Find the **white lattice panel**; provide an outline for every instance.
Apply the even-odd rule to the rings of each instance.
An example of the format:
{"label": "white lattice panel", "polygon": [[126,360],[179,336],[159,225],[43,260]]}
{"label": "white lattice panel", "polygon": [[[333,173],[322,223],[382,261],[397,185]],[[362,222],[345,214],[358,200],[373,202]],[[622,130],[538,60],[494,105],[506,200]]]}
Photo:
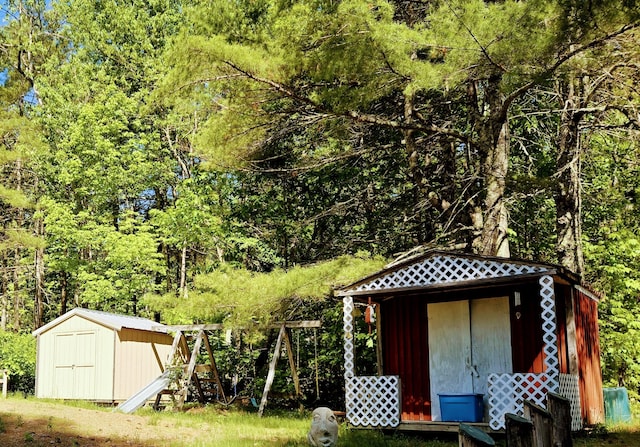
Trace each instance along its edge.
{"label": "white lattice panel", "polygon": [[400,424],[401,416],[401,402],[400,381],[398,376],[361,376],[351,378],[346,380],[346,417],[351,425],[365,427],[396,427]]}
{"label": "white lattice panel", "polygon": [[527,400],[545,408],[546,396],[549,391],[550,379],[547,374],[490,374],[488,390],[489,398],[489,423],[491,428],[495,430],[504,429],[505,425],[504,414],[511,413],[523,416],[524,412],[524,402]]}
{"label": "white lattice panel", "polygon": [[572,430],[575,431],[582,429],[581,405],[580,401],[579,384],[579,378],[577,375],[559,374],[559,390],[558,394],[570,400],[571,406]]}
{"label": "white lattice panel", "polygon": [[354,340],[353,311],[354,309],[352,297],[343,297],[343,313],[344,359],[344,373],[345,381],[355,376],[355,355]]}
{"label": "white lattice panel", "polygon": [[542,276],[539,280],[540,287],[542,327],[543,332],[545,372],[547,373],[551,380],[549,391],[557,393],[557,389],[559,369],[556,327],[555,295],[554,288],[554,282],[552,276]]}
{"label": "white lattice panel", "polygon": [[539,273],[547,271],[545,267],[520,264],[442,255],[437,255],[388,273],[356,287],[353,291],[370,291],[444,284],[464,281],[504,277],[524,274]]}

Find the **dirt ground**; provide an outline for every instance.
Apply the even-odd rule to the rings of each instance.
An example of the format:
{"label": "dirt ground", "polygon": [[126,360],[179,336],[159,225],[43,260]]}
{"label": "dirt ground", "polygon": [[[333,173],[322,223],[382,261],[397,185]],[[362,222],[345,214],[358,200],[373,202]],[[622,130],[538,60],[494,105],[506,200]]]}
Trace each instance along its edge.
{"label": "dirt ground", "polygon": [[110,411],[104,411],[60,405],[28,399],[12,399],[4,400],[0,398],[0,447],[35,447],[39,446],[72,447],[94,447],[98,446],[129,447],[169,446],[173,442],[180,441],[188,445],[191,437],[196,442],[195,434],[201,430],[176,430],[172,422],[148,416],[129,415]]}

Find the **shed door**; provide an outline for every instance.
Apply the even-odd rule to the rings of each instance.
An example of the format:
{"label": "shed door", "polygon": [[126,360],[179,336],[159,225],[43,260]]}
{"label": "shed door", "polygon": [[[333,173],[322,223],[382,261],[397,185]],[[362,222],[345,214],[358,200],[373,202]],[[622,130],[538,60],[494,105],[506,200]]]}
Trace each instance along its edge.
{"label": "shed door", "polygon": [[429,335],[429,351],[432,415],[432,420],[441,420],[438,394],[482,393],[486,395],[488,376],[492,372],[511,372],[511,359],[509,302],[507,297],[499,298],[428,304]]}
{"label": "shed door", "polygon": [[485,409],[487,404],[488,376],[492,373],[512,373],[512,355],[510,331],[510,322],[509,301],[508,297],[495,298],[474,300],[471,303],[471,324],[472,362],[473,368],[472,373],[474,384],[473,392],[485,394]]}
{"label": "shed door", "polygon": [[94,332],[55,334],[55,347],[54,394],[55,398],[72,399],[95,399],[95,366],[96,344]]}

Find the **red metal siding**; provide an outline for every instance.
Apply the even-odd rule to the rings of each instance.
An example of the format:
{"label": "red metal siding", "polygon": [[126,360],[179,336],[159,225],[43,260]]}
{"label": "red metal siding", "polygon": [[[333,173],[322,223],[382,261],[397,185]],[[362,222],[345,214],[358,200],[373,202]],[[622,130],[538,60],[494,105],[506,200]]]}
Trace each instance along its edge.
{"label": "red metal siding", "polygon": [[589,424],[604,423],[604,403],[600,359],[597,302],[582,293],[576,293],[575,312],[580,394],[581,396],[582,418]]}
{"label": "red metal siding", "polygon": [[384,375],[398,375],[401,381],[402,391],[402,421],[431,421],[430,387],[429,380],[429,356],[427,338],[428,331],[427,326],[426,301],[418,296],[384,302],[381,309],[381,315],[384,367]]}

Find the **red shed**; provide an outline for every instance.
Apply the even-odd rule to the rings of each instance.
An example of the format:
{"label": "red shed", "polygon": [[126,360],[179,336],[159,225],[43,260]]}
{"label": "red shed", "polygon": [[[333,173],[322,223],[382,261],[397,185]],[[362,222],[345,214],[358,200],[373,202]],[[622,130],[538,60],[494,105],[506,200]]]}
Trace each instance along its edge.
{"label": "red shed", "polygon": [[[430,251],[391,265],[379,272],[337,291],[344,304],[344,324],[346,417],[353,426],[427,430],[439,430],[445,428],[439,396],[480,396],[484,409],[479,420],[493,430],[504,429],[504,413],[522,414],[524,400],[530,400],[544,407],[548,391],[569,398],[572,405],[573,429],[605,421],[599,353],[597,313],[598,296],[582,285],[579,277],[563,268],[555,265],[440,251]],[[378,376],[357,376],[355,372],[357,357],[354,347],[354,309],[369,306],[365,314],[374,313],[377,333]]]}

